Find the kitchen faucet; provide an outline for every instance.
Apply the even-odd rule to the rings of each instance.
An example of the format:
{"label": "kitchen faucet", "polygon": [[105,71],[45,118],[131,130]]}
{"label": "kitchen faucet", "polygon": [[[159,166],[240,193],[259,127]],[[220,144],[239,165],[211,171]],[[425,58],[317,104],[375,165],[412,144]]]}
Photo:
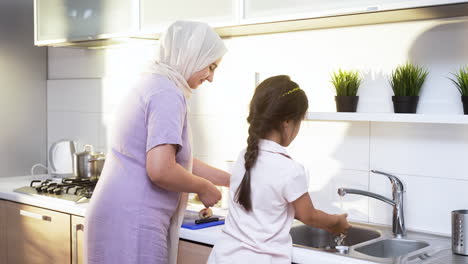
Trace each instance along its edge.
{"label": "kitchen faucet", "polygon": [[341,196],[348,194],[355,194],[362,195],[377,199],[387,203],[393,206],[393,215],[392,230],[395,237],[400,238],[406,235],[406,230],[404,220],[403,201],[403,195],[405,191],[402,181],[397,177],[393,175],[383,172],[375,170],[370,171],[374,173],[383,175],[389,178],[392,185],[392,193],[393,199],[391,200],[381,195],[366,191],[357,189],[339,188],[337,193]]}

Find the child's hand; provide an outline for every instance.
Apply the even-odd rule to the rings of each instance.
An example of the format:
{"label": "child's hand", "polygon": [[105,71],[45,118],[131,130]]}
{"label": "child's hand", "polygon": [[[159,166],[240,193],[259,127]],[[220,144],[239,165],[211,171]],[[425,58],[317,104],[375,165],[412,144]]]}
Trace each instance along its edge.
{"label": "child's hand", "polygon": [[347,214],[342,214],[338,215],[335,215],[336,219],[336,221],[333,225],[328,228],[328,231],[336,235],[343,234],[341,233],[346,234],[349,228],[351,227],[348,222],[346,218],[347,218]]}

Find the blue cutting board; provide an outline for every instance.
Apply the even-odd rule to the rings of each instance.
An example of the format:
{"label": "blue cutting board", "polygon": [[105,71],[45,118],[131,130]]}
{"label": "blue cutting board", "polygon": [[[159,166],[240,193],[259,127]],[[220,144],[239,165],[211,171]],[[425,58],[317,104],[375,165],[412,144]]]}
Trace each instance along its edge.
{"label": "blue cutting board", "polygon": [[[225,223],[224,216],[222,220],[211,222],[199,224],[195,224],[195,219],[199,219],[198,212],[192,211],[186,211],[184,217],[183,223],[182,224],[182,228],[184,228],[194,230],[205,228],[213,226],[221,225]],[[213,215],[213,217],[220,217],[222,216]]]}

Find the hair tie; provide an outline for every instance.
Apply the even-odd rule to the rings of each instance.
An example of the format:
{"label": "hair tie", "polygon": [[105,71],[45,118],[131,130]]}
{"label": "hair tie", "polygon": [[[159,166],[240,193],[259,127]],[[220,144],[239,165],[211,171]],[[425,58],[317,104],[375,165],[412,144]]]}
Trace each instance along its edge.
{"label": "hair tie", "polygon": [[289,91],[282,94],[281,97],[288,95],[295,92],[296,91],[300,90],[300,88],[298,87],[295,88]]}

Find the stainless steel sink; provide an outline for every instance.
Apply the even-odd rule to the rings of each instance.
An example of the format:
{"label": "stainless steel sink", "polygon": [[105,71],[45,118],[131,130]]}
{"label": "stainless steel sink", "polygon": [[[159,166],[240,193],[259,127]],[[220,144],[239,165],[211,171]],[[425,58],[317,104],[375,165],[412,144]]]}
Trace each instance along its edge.
{"label": "stainless steel sink", "polygon": [[303,248],[300,250],[311,250],[328,252],[331,254],[337,254],[346,257],[352,258],[384,264],[393,264],[410,263],[414,264],[423,263],[428,259],[434,258],[441,252],[450,251],[451,241],[449,236],[445,236],[412,231],[408,231],[406,236],[402,238],[396,238],[393,234],[391,226],[386,226],[373,224],[350,222],[351,226],[346,237],[341,245],[347,246],[346,251],[337,250],[335,239],[336,237],[324,230],[308,226],[299,221],[295,221],[291,229],[290,233],[295,247]]}
{"label": "stainless steel sink", "polygon": [[[291,227],[290,233],[294,244],[300,246],[309,247],[319,249],[334,249],[336,245],[335,239],[337,237],[322,229],[316,228],[302,224]],[[350,246],[374,239],[378,238],[382,235],[378,231],[370,229],[354,226],[352,226],[349,230],[341,245]]]}
{"label": "stainless steel sink", "polygon": [[406,254],[429,246],[427,242],[411,240],[401,239],[386,239],[384,240],[380,240],[360,247],[356,247],[354,250],[363,254],[381,258],[392,258],[401,256]]}

